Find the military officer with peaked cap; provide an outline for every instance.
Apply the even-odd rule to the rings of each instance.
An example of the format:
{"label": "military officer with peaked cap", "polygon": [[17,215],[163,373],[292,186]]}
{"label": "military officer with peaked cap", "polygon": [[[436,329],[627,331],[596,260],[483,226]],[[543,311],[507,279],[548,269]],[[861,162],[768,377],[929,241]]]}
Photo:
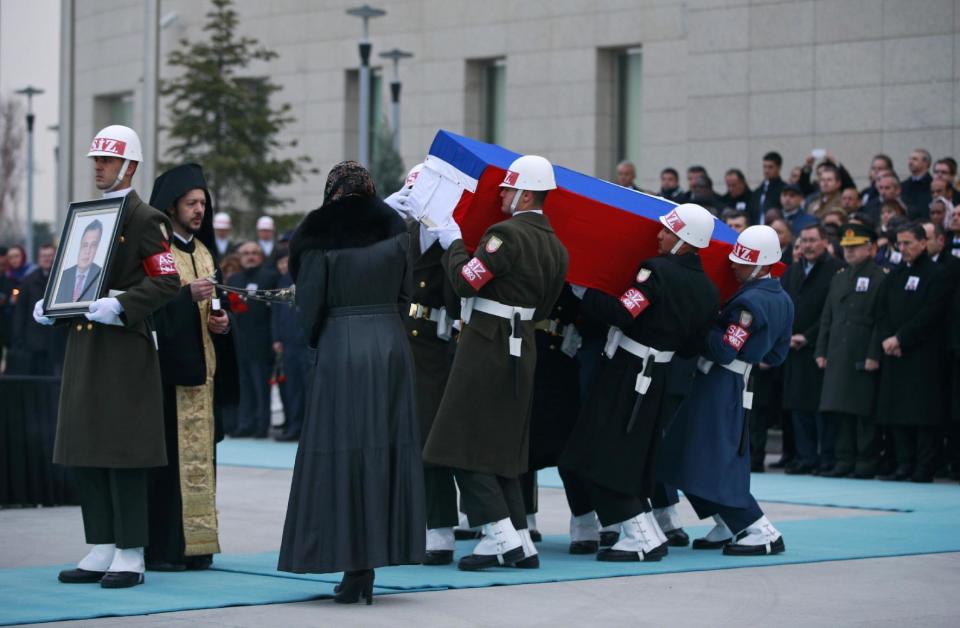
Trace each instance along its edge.
{"label": "military officer with peaked cap", "polygon": [[854,476],[864,478],[875,476],[878,451],[878,440],[874,423],[880,347],[870,343],[876,320],[877,298],[887,274],[875,263],[877,233],[870,227],[856,223],[847,225],[841,230],[843,254],[848,266],[833,276],[822,315],[815,351],[816,363],[824,372],[820,409],[835,426],[835,467],[821,475],[832,477]]}

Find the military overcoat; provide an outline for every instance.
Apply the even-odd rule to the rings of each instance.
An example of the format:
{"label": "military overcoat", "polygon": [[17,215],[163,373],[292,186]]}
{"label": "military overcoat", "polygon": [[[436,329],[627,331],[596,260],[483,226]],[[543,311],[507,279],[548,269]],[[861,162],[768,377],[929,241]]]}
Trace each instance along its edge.
{"label": "military overcoat", "polygon": [[177,294],[181,284],[168,243],[172,230],[169,218],[141,200],[134,190],[128,193],[106,285],[107,289],[122,292],[116,297],[123,307],[122,326],[93,323],[82,317],[70,319],[64,368],[54,454],[54,463],[72,466],[115,468],[140,468],[162,466],[167,463],[160,370],[151,314]]}
{"label": "military overcoat", "polygon": [[827,358],[819,409],[824,412],[834,412],[873,417],[875,408],[878,373],[864,370],[866,358],[879,359],[880,347],[870,345],[876,320],[877,298],[886,274],[871,258],[859,265],[843,269],[833,277],[822,315],[816,346],[815,356]]}
{"label": "military overcoat", "polygon": [[453,242],[444,256],[444,263],[455,292],[462,297],[478,296],[516,307],[535,308],[533,320],[520,323],[521,357],[513,358],[509,352],[510,321],[475,310],[462,330],[448,382],[424,450],[424,461],[428,463],[515,478],[528,470],[529,427],[536,359],[535,322],[548,316],[563,287],[568,263],[567,251],[557,238],[547,218],[539,212],[525,211],[490,227],[482,237],[473,257],[467,251],[461,239]]}

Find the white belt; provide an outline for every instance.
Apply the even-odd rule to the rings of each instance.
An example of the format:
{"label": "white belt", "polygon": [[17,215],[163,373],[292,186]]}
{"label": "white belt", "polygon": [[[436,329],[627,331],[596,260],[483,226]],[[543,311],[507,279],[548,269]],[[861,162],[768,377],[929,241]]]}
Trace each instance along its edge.
{"label": "white belt", "polygon": [[653,359],[655,363],[669,363],[672,359],[675,352],[671,351],[660,351],[635,341],[626,336],[618,327],[611,326],[608,332],[607,342],[604,351],[608,358],[612,359],[619,347],[642,360],[641,370],[638,374],[635,389],[639,394],[645,395],[652,381],[651,377],[645,375],[646,369],[649,359]]}
{"label": "white belt", "polygon": [[468,323],[474,310],[508,320],[511,325],[511,334],[509,340],[509,354],[518,358],[521,354],[522,338],[514,337],[516,332],[514,328],[515,322],[515,315],[519,315],[520,321],[532,321],[535,313],[535,308],[527,308],[509,305],[481,297],[473,297],[462,300],[462,317]]}
{"label": "white belt", "polygon": [[415,303],[411,303],[408,315],[416,320],[424,319],[437,323],[437,337],[443,340],[450,341],[452,330],[452,322],[449,318],[445,307],[433,308]]}
{"label": "white belt", "polygon": [[[742,402],[744,409],[752,409],[753,393],[747,390],[749,377],[752,371],[753,365],[741,360],[734,360],[730,363],[725,365],[718,365],[730,371],[743,376],[744,382],[744,388]],[[698,369],[705,374],[709,372],[714,363],[706,358],[700,357],[697,365]]]}

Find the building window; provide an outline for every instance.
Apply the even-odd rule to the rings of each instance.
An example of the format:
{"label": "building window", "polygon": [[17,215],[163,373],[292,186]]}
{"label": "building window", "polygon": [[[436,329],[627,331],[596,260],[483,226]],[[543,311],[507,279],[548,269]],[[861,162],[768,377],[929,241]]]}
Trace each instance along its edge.
{"label": "building window", "polygon": [[494,59],[472,60],[467,61],[466,86],[465,130],[468,135],[487,142],[502,145],[506,139],[506,61],[503,57]]}
{"label": "building window", "polygon": [[617,91],[616,103],[617,109],[616,123],[617,127],[617,142],[618,160],[628,160],[637,164],[639,173],[639,163],[641,155],[642,67],[642,56],[640,48],[631,48],[620,52],[616,55],[616,78],[615,87]]}
{"label": "building window", "polygon": [[[371,68],[370,75],[369,139],[368,150],[371,164],[379,158],[379,152],[383,147],[383,142],[378,142],[377,138],[385,133],[389,135],[390,131],[384,108],[383,89],[383,73],[382,68]],[[352,69],[346,71],[345,101],[345,122],[344,153],[347,159],[358,159],[359,109],[359,70]]]}
{"label": "building window", "polygon": [[133,121],[133,107],[134,97],[133,92],[123,92],[125,93],[96,96],[94,103],[94,125],[98,130],[110,125],[134,126]]}

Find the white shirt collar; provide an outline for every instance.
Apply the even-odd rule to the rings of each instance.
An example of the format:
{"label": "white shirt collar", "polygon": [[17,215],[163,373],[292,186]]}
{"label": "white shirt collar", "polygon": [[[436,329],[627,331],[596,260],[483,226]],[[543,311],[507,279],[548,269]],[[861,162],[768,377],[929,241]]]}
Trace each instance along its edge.
{"label": "white shirt collar", "polygon": [[133,187],[129,187],[122,189],[103,193],[103,198],[119,198],[124,197],[132,191],[133,191]]}
{"label": "white shirt collar", "polygon": [[175,231],[174,230],[174,235],[177,239],[186,244],[190,243],[193,239],[195,237],[191,234],[188,239],[183,237]]}

